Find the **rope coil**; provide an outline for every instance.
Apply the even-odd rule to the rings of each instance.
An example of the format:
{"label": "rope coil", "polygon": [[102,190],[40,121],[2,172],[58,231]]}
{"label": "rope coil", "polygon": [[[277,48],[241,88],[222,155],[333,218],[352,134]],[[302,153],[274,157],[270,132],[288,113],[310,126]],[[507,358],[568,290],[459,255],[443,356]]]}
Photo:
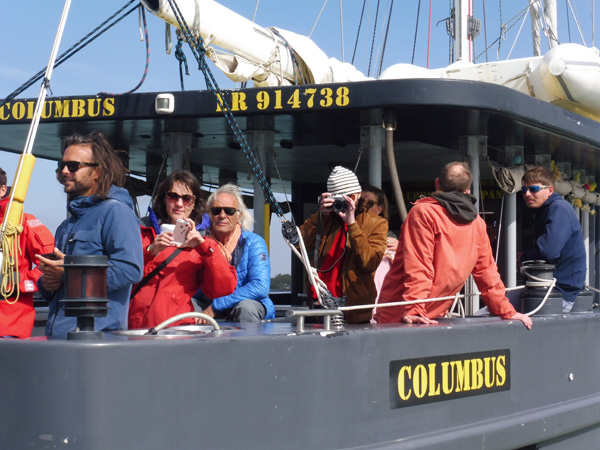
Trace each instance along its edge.
{"label": "rope coil", "polygon": [[[16,303],[19,299],[20,291],[18,288],[19,284],[18,263],[21,252],[18,242],[19,236],[23,230],[23,226],[20,224],[16,226],[7,223],[5,228],[3,237],[1,242],[3,258],[2,259],[2,282],[0,286],[0,293],[7,303],[12,304]],[[15,299],[11,301],[7,300],[14,295]]]}

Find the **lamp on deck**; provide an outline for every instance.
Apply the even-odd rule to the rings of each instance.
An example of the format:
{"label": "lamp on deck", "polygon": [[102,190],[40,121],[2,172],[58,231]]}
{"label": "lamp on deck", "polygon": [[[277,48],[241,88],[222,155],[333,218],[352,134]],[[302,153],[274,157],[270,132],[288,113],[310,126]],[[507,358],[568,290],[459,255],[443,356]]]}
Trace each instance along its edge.
{"label": "lamp on deck", "polygon": [[95,317],[106,317],[108,312],[107,281],[108,258],[104,255],[66,255],[64,261],[67,289],[66,298],[62,300],[62,307],[66,317],[77,317],[77,329],[68,333],[68,339],[83,340],[100,340],[105,336],[102,332],[94,330]]}

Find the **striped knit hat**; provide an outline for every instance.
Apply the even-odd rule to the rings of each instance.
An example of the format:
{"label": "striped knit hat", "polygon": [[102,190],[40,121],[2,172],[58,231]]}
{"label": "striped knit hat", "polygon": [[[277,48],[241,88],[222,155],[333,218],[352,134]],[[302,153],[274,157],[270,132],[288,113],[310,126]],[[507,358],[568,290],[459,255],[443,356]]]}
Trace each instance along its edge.
{"label": "striped knit hat", "polygon": [[361,192],[362,190],[357,178],[353,172],[341,166],[336,166],[332,171],[327,181],[327,192],[334,194],[343,194],[348,195]]}

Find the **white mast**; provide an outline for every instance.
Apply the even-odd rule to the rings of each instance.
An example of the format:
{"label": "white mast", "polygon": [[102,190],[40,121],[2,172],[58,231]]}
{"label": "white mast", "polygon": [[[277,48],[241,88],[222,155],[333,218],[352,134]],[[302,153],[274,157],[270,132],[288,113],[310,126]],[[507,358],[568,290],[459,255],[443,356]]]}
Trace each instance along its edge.
{"label": "white mast", "polygon": [[455,7],[455,41],[457,61],[464,61],[471,62],[469,32],[469,19],[471,16],[471,12],[468,1],[464,0],[456,0]]}

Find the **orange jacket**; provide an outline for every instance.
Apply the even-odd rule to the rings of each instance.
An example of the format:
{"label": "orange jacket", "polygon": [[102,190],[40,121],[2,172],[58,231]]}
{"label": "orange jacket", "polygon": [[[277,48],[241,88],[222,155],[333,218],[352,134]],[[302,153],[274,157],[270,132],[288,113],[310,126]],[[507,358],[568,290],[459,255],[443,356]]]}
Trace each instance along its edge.
{"label": "orange jacket", "polygon": [[[54,238],[52,234],[34,215],[24,214],[22,220],[23,230],[19,236],[19,254],[15,255],[18,260],[19,282],[19,299],[15,302],[16,295],[7,300],[0,296],[0,336],[14,336],[22,338],[31,336],[35,317],[35,311],[33,305],[33,293],[37,291],[37,282],[41,275],[41,271],[37,267],[36,254],[50,253],[54,251]],[[9,198],[0,201],[0,223],[2,222]]]}
{"label": "orange jacket", "polygon": [[[516,312],[505,296],[505,287],[499,275],[492,253],[484,220],[480,217],[469,223],[459,223],[450,214],[433,196],[416,201],[401,229],[401,237],[394,262],[383,283],[379,304],[449,296],[459,292],[471,273],[482,295],[482,299],[492,314],[508,319]],[[377,309],[375,317],[378,323],[388,323],[401,322],[406,315],[416,315],[433,319],[446,314],[454,300],[443,301]]]}

